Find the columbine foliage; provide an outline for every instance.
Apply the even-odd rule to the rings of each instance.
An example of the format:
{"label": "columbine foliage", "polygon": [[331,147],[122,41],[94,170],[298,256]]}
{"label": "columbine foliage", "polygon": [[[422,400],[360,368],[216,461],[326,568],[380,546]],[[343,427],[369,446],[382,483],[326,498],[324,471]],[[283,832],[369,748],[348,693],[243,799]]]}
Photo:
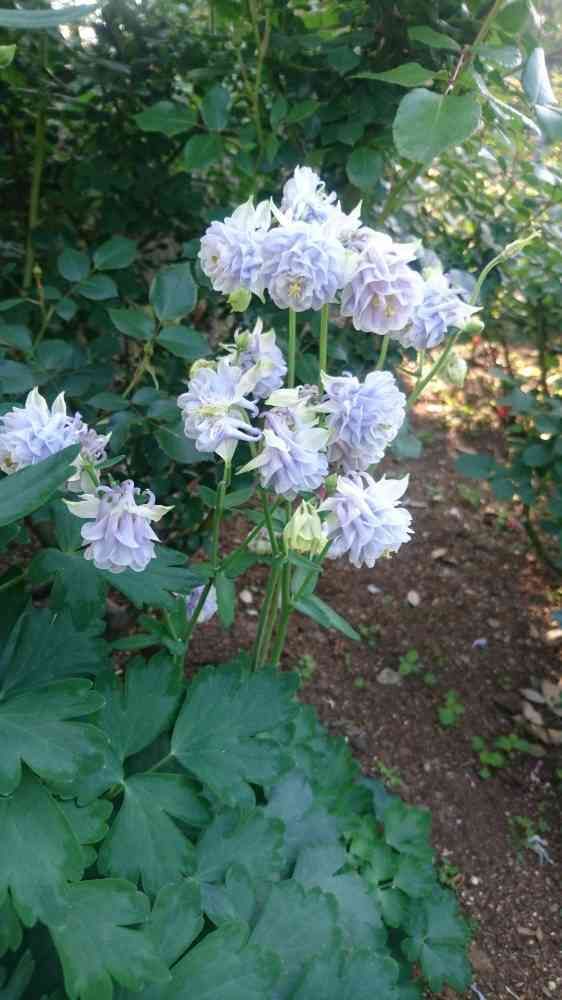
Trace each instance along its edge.
{"label": "columbine foliage", "polygon": [[[27,754],[25,768],[3,790],[0,806],[3,835],[0,881],[3,971],[15,988],[23,962],[26,969],[25,986],[13,995],[50,994],[62,987],[71,1000],[128,996],[148,985],[153,998],[212,996],[262,1000],[274,996],[317,1000],[318,995],[351,996],[353,991],[376,989],[395,1000],[422,996],[411,977],[412,962],[419,962],[426,981],[436,990],[445,982],[463,989],[470,979],[465,956],[467,930],[452,895],[440,889],[428,840],[428,815],[389,796],[379,784],[362,780],[345,744],[329,738],[310,710],[294,701],[295,678],[273,672],[250,673],[244,663],[208,668],[186,685],[170,656],[158,655],[147,661],[137,658],[129,663],[125,683],[100,663],[97,681],[74,678],[53,682],[53,722],[46,718],[47,740],[52,732],[52,763],[48,771]],[[0,732],[4,758],[11,717],[25,722],[20,700],[41,697],[30,674],[25,690],[2,701]],[[55,726],[75,730],[85,753],[75,754],[72,774],[66,766],[75,744]],[[17,665],[7,664],[6,678]],[[67,643],[75,637],[68,625]],[[75,721],[62,721],[68,711]]]}

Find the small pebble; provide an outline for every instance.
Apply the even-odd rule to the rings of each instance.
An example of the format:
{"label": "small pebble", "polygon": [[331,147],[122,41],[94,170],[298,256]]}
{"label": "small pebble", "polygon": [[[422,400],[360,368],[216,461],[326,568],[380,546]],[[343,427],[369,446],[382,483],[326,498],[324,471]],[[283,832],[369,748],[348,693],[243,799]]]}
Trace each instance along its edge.
{"label": "small pebble", "polygon": [[252,593],[249,589],[244,589],[240,592],[239,597],[242,602],[247,605],[254,603],[254,597]]}

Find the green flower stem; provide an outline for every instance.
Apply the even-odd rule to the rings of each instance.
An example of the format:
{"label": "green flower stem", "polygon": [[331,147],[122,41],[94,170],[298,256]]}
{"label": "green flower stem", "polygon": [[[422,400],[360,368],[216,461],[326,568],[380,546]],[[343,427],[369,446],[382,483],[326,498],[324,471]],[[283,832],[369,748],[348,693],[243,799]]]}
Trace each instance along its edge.
{"label": "green flower stem", "polygon": [[388,334],[383,337],[379,355],[376,367],[376,370],[379,371],[383,369],[387,354],[388,351],[390,338]]}
{"label": "green flower stem", "polygon": [[322,307],[320,315],[319,350],[319,385],[322,387],[321,377],[323,372],[327,374],[328,362],[328,333],[329,311],[329,305],[327,304]]}
{"label": "green flower stem", "polygon": [[296,314],[294,310],[289,309],[288,324],[288,363],[287,386],[292,389],[295,384],[296,352]]}
{"label": "green flower stem", "polygon": [[212,575],[206,583],[191,617],[188,624],[185,636],[185,647],[184,658],[185,658],[191,637],[211,588],[214,578]]}
{"label": "green flower stem", "polygon": [[219,485],[217,496],[217,502],[214,519],[211,558],[214,575],[219,570],[219,552],[220,528],[223,514],[226,491],[230,482],[231,465],[230,462],[225,462],[223,477]]}
{"label": "green flower stem", "polygon": [[280,620],[271,658],[272,666],[277,667],[279,663],[284,647],[286,639],[289,621],[293,608],[290,592],[291,584],[291,568],[288,560],[283,564],[281,585],[282,587],[282,607]]}
{"label": "green flower stem", "polygon": [[[315,574],[315,570],[311,570],[306,576],[298,591],[291,597],[292,608],[294,609],[303,596],[306,589]],[[317,564],[320,568],[324,560],[331,545],[331,540],[327,542],[319,556]]]}
{"label": "green flower stem", "polygon": [[265,596],[260,615],[254,648],[253,661],[253,670],[259,669],[262,665],[265,644],[269,645],[269,640],[275,617],[275,607],[280,577],[283,569],[283,563],[277,559],[272,565],[268,580]]}
{"label": "green flower stem", "polygon": [[442,371],[453,348],[461,332],[462,331],[458,330],[450,337],[445,349],[430,369],[427,375],[423,378],[419,379],[407,402],[407,407],[410,408],[417,400],[431,381]]}
{"label": "green flower stem", "polygon": [[273,555],[275,555],[277,550],[277,544],[271,514],[272,512],[270,508],[267,493],[262,487],[259,491],[260,496],[264,513],[265,525],[266,526]]}

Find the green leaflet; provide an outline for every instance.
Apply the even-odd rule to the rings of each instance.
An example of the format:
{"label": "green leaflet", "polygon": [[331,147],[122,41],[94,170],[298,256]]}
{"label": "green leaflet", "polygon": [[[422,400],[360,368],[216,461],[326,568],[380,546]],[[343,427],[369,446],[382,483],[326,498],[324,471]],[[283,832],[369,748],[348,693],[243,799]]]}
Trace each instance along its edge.
{"label": "green leaflet", "polygon": [[80,879],[84,868],[82,849],[69,823],[49,792],[40,781],[28,772],[13,795],[0,798],[0,826],[2,830],[2,850],[0,854],[0,900],[9,892],[16,912],[24,925],[31,926],[38,918],[45,921],[54,916],[64,907],[64,891],[67,881]]}
{"label": "green leaflet", "polygon": [[307,962],[323,952],[336,948],[341,941],[337,925],[338,908],[335,898],[316,889],[306,891],[295,881],[281,883],[272,887],[264,907],[250,938],[252,944],[274,951],[279,955],[282,965],[282,974],[276,988],[276,995],[283,1000],[290,997]]}
{"label": "green leaflet", "polygon": [[9,476],[4,477],[0,482],[0,527],[22,519],[44,505],[63,485],[73,472],[72,463],[79,451],[78,445],[73,445],[35,465],[29,466]]}
{"label": "green leaflet", "polygon": [[124,799],[100,851],[99,866],[103,874],[126,877],[136,885],[140,878],[143,889],[150,895],[155,895],[163,886],[191,873],[194,868],[194,849],[192,843],[172,820],[176,819],[190,827],[202,827],[209,821],[209,813],[193,783],[185,775],[156,773],[136,775],[123,781]]}
{"label": "green leaflet", "polygon": [[420,962],[423,973],[431,989],[437,991],[441,990],[445,982],[460,991],[467,989],[471,980],[471,970],[466,954],[466,948],[469,938],[468,924],[459,917],[456,899],[453,894],[437,889],[430,898],[422,900],[416,907],[411,909],[406,929],[408,936],[402,945],[402,950],[408,959]]}
{"label": "green leaflet", "polygon": [[247,943],[247,931],[242,925],[230,925],[211,933],[193,949],[173,968],[172,984],[158,995],[158,1000],[238,1000],[271,1000],[272,990],[280,972],[280,962],[274,951],[266,948],[259,948]]}
{"label": "green leaflet", "polygon": [[99,637],[100,623],[94,620],[88,628],[76,629],[68,613],[53,614],[50,610],[32,608],[19,617],[11,631],[0,653],[0,694],[5,695],[41,687],[50,681],[59,679],[73,673],[95,674],[107,665],[107,646]]}
{"label": "green leaflet", "polygon": [[70,788],[73,782],[93,771],[102,760],[106,745],[106,738],[95,726],[69,720],[95,712],[100,707],[101,699],[91,688],[91,681],[76,679],[68,679],[53,682],[39,691],[23,692],[0,703],[0,743],[2,750],[0,761],[0,794],[7,795],[15,790],[22,777],[22,764],[26,764],[33,771],[60,791]]}
{"label": "green leaflet", "polygon": [[196,873],[198,878],[206,882],[221,881],[233,863],[245,865],[256,881],[266,881],[274,877],[282,870],[284,863],[284,825],[278,820],[270,819],[261,809],[248,813],[237,810],[220,812],[203,833],[197,845],[196,854]]}
{"label": "green leaflet", "polygon": [[218,798],[227,804],[254,803],[254,795],[247,782],[267,784],[278,778],[287,768],[289,762],[279,746],[265,735],[274,727],[288,720],[294,713],[291,696],[295,686],[295,678],[264,670],[257,674],[247,674],[239,669],[211,668],[202,671],[191,685],[172,734],[171,752],[183,766],[211,788]]}
{"label": "green leaflet", "polygon": [[58,921],[49,921],[49,928],[61,960],[66,990],[71,1000],[109,1000],[112,996],[112,979],[131,990],[139,990],[147,983],[167,983],[170,978],[169,970],[157,953],[151,938],[146,930],[132,926],[146,923],[149,915],[149,904],[147,898],[137,891],[131,883],[120,879],[99,879],[68,887],[65,894],[65,907]]}
{"label": "green leaflet", "polygon": [[138,607],[150,605],[170,609],[175,606],[174,593],[188,593],[203,581],[186,564],[186,558],[183,553],[158,545],[156,551],[156,555],[141,574],[129,570],[117,575],[102,570],[102,575],[110,585],[119,590],[134,604]]}

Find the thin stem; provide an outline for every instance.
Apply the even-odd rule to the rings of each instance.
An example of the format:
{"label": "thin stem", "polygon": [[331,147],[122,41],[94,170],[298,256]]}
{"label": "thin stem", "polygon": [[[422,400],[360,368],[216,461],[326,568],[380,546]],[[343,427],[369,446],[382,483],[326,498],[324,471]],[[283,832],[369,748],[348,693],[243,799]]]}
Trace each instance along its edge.
{"label": "thin stem", "polygon": [[218,572],[219,564],[219,552],[220,530],[221,522],[224,510],[224,504],[227,487],[230,480],[230,462],[225,462],[224,474],[218,489],[217,496],[217,503],[214,519],[211,558],[214,573]]}
{"label": "thin stem", "polygon": [[187,651],[191,637],[205,603],[209,594],[213,581],[213,577],[211,577],[204,586],[202,592],[188,624],[185,636],[185,651],[184,656]]}
{"label": "thin stem", "polygon": [[22,572],[22,573],[14,577],[8,581],[0,585],[0,592],[6,591],[17,585],[21,582],[25,580],[26,576],[26,572]]}
{"label": "thin stem", "polygon": [[166,764],[170,761],[175,759],[175,755],[173,753],[169,753],[154,765],[148,769],[146,773],[150,773],[159,770]]}
{"label": "thin stem", "polygon": [[34,144],[34,156],[28,215],[28,222],[23,281],[23,290],[26,291],[31,287],[34,261],[33,242],[33,232],[39,221],[39,206],[41,182],[46,150],[46,120],[47,114],[46,99],[44,98],[39,107],[36,118]]}
{"label": "thin stem", "polygon": [[320,317],[319,352],[319,386],[322,387],[322,373],[327,373],[328,363],[328,334],[329,312],[329,305],[327,304],[322,307]]}
{"label": "thin stem", "polygon": [[[257,537],[263,527],[266,527],[266,523],[265,519],[259,523],[250,531],[245,539],[238,548],[225,559],[222,564],[223,571],[227,571],[230,564],[233,561],[240,551],[244,551],[252,540]],[[278,498],[270,509],[270,513],[273,514],[280,502]]]}
{"label": "thin stem", "polygon": [[557,562],[552,559],[545,549],[543,544],[531,520],[531,512],[529,507],[525,505],[523,523],[530,541],[537,554],[542,561],[546,565],[557,574],[562,574],[562,563]]}
{"label": "thin stem", "polygon": [[288,324],[288,363],[287,386],[292,389],[295,384],[296,352],[296,314],[294,310],[289,309]]}
{"label": "thin stem", "polygon": [[391,188],[379,217],[379,223],[384,223],[392,213],[400,199],[403,190],[427,168],[427,164],[413,163],[395,182]]}
{"label": "thin stem", "polygon": [[273,620],[270,627],[269,622],[274,600],[276,601],[279,578],[282,570],[282,562],[276,562],[272,568],[268,580],[264,602],[261,609],[260,615],[254,648],[253,663],[253,670],[259,669],[262,664],[264,645],[266,635],[268,643]]}
{"label": "thin stem", "polygon": [[259,491],[261,498],[265,521],[265,525],[267,529],[272,552],[275,556],[277,549],[277,544],[268,499],[266,491],[261,487]]}
{"label": "thin stem", "polygon": [[272,666],[277,667],[279,663],[285,644],[290,616],[293,609],[290,599],[290,565],[287,560],[283,567],[282,584],[282,607],[281,618],[271,658]]}
{"label": "thin stem", "polygon": [[50,306],[44,313],[42,323],[34,342],[33,349],[35,350],[42,340],[47,330],[55,311],[55,306]]}
{"label": "thin stem", "polygon": [[382,340],[381,347],[376,367],[376,370],[379,371],[383,369],[389,347],[390,337],[389,335],[385,335]]}

